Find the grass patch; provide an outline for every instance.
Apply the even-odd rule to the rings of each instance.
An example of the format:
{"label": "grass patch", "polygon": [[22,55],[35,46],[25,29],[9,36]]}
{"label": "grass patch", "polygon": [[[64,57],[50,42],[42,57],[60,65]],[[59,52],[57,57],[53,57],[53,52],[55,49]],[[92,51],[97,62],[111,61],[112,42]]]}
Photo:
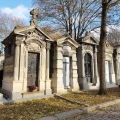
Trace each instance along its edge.
{"label": "grass patch", "polygon": [[118,99],[120,98],[120,90],[117,86],[117,88],[111,88],[107,89],[108,94],[106,95],[100,95],[96,94],[99,92],[97,90],[93,90],[79,93],[71,93],[62,95],[62,96],[71,100],[77,101],[82,103],[90,105],[94,105],[102,103],[113,100]]}
{"label": "grass patch", "polygon": [[[54,115],[54,114],[70,110],[77,108],[83,108],[84,106],[76,104],[73,104],[64,100],[55,97],[51,97],[51,98],[40,99],[29,101],[18,103],[4,105],[0,105],[0,120],[34,120],[41,117]],[[63,94],[62,96],[71,100],[77,101],[85,104],[92,105],[93,105],[109,101],[114,100],[120,98],[120,89],[118,88],[110,88],[112,89],[108,89],[108,93],[110,93],[106,96],[101,96],[97,95],[97,92],[99,92],[95,90],[91,91],[76,93]]]}

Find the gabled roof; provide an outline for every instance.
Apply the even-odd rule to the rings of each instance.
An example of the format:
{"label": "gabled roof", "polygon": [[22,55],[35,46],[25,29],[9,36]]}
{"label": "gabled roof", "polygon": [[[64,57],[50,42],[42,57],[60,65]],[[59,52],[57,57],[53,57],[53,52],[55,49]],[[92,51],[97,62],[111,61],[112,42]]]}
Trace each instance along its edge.
{"label": "gabled roof", "polygon": [[81,45],[78,43],[69,36],[65,37],[63,37],[59,39],[56,40],[57,44],[59,45],[65,43],[63,42],[67,42],[72,45],[76,48],[77,48]]}
{"label": "gabled roof", "polygon": [[42,34],[48,39],[46,40],[53,41],[53,39],[49,36],[42,30],[41,30],[39,26],[31,25],[30,26],[20,27],[18,26],[14,28],[14,29],[7,38],[4,39],[2,43],[4,44],[4,42],[11,38],[15,35],[25,36],[26,35],[26,31],[27,33],[28,31],[34,29],[32,30],[37,30],[39,34],[40,32]]}
{"label": "gabled roof", "polygon": [[51,39],[49,35],[47,35],[42,29],[41,30],[39,26],[31,25],[29,26],[24,27],[20,28],[22,27],[14,29],[14,33],[17,34],[21,35],[25,35],[23,32],[27,30],[27,31],[31,29],[36,29],[37,30],[44,35],[50,40],[53,41],[52,38]]}
{"label": "gabled roof", "polygon": [[77,40],[78,43],[86,43],[96,45],[100,44],[99,43],[99,42],[92,34],[87,32],[85,36],[80,38],[80,39]]}

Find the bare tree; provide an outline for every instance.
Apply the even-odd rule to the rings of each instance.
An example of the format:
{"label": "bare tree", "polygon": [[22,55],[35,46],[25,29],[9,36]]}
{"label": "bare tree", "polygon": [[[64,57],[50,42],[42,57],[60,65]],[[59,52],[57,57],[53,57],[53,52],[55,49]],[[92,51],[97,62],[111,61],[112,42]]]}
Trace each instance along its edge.
{"label": "bare tree", "polygon": [[46,24],[40,28],[53,39],[56,40],[61,37],[64,35],[58,30],[55,30],[55,28],[49,25],[46,25]]}
{"label": "bare tree", "polygon": [[47,23],[48,21],[52,23],[51,25],[55,26],[56,24],[56,28],[60,29],[66,33],[69,32],[69,33],[75,40],[80,37],[83,36],[86,31],[89,31],[94,28],[98,27],[98,18],[100,11],[101,6],[98,1],[97,3],[96,0],[61,0],[33,0],[33,5],[39,8],[39,20],[44,22]]}
{"label": "bare tree", "polygon": [[106,95],[107,93],[106,87],[105,76],[105,48],[107,37],[107,32],[106,28],[107,22],[107,14],[111,8],[119,4],[120,4],[120,0],[101,0],[103,1],[98,0],[101,2],[102,6],[102,9],[101,16],[102,14],[101,19],[101,25],[100,36],[99,51],[99,65],[100,81],[100,86],[98,94],[102,95]]}
{"label": "bare tree", "polygon": [[3,44],[2,46],[1,41],[7,37],[14,28],[14,27],[18,25],[19,26],[24,26],[25,24],[21,19],[10,15],[2,12],[0,10],[0,49],[3,53]]}

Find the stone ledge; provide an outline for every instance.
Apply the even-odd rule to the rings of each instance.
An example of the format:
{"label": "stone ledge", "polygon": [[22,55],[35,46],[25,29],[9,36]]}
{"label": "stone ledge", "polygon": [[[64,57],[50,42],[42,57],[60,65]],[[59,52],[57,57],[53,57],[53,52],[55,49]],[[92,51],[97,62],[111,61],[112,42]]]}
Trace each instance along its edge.
{"label": "stone ledge", "polygon": [[44,117],[40,119],[36,119],[39,120],[60,120],[58,118],[53,116],[48,116],[50,117]]}
{"label": "stone ledge", "polygon": [[63,119],[74,117],[78,115],[83,113],[83,111],[78,109],[74,109],[76,110],[70,110],[70,111],[57,114],[54,115],[59,119],[57,120],[65,120]]}
{"label": "stone ledge", "polygon": [[100,109],[104,107],[106,107],[120,103],[120,99],[116,99],[118,100],[115,100],[103,103],[91,106],[87,107],[84,108],[80,110],[80,109],[71,110],[67,112],[63,112],[55,115],[53,116],[40,118],[39,120],[66,120],[64,119],[75,117],[79,115],[87,113]]}

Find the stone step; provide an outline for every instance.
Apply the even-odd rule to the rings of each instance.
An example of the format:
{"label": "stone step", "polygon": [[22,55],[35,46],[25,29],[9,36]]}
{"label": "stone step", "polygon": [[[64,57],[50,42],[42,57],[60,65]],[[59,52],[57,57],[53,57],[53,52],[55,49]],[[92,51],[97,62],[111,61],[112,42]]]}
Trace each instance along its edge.
{"label": "stone step", "polygon": [[44,95],[44,92],[36,91],[34,92],[28,92],[22,93],[22,98],[28,98],[39,97]]}

